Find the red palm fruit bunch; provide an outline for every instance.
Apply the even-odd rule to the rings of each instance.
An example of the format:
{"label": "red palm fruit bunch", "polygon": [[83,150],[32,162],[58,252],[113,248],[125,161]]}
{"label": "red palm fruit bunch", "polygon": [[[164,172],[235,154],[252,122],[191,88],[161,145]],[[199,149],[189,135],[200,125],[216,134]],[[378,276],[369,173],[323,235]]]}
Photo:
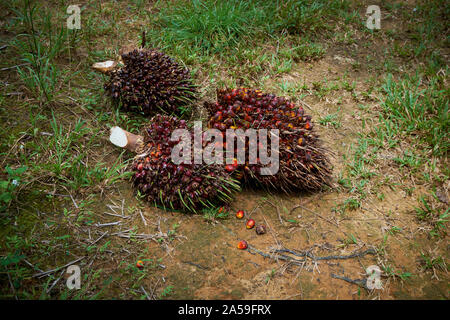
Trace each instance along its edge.
{"label": "red palm fruit bunch", "polygon": [[170,114],[174,113],[179,114],[186,110],[188,105],[195,97],[196,91],[191,79],[189,70],[181,66],[171,58],[165,54],[154,49],[148,50],[135,50],[122,55],[125,66],[110,73],[110,79],[105,85],[105,89],[114,100],[121,102],[122,107],[128,110],[137,110],[142,112],[147,115],[162,112]]}
{"label": "red palm fruit bunch", "polygon": [[[292,189],[315,190],[320,189],[323,185],[328,184],[331,172],[326,155],[326,150],[322,148],[318,136],[314,130],[311,116],[305,114],[303,107],[296,105],[285,98],[262,92],[258,90],[241,88],[237,89],[226,89],[217,91],[218,100],[214,103],[205,103],[205,107],[209,110],[210,116],[208,126],[224,132],[229,128],[234,129],[279,129],[279,171],[273,175],[261,175],[260,170],[262,166],[259,162],[255,164],[248,164],[248,141],[246,141],[246,164],[240,164],[234,172],[237,178],[250,183],[258,182],[265,186],[280,188],[286,192]],[[268,151],[270,154],[270,147],[271,140],[269,135],[267,141]]]}
{"label": "red palm fruit bunch", "polygon": [[[193,157],[189,163],[174,164],[171,157],[172,149],[180,141],[171,141],[171,135],[174,129],[187,129],[186,122],[175,117],[158,114],[151,119],[149,125],[143,130],[141,147],[137,151],[138,155],[132,164],[132,168],[135,172],[133,179],[133,184],[141,194],[145,196],[148,201],[153,202],[156,206],[168,209],[195,212],[200,208],[215,207],[228,203],[232,198],[232,194],[239,189],[239,182],[232,178],[222,165],[214,165],[194,164]],[[191,131],[191,141],[193,141],[193,132]]]}

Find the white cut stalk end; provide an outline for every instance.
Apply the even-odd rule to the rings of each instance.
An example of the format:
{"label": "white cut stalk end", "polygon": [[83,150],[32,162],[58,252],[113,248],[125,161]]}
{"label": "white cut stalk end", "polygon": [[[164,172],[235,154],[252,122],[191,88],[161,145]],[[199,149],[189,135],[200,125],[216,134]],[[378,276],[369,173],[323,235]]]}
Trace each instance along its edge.
{"label": "white cut stalk end", "polygon": [[127,135],[125,131],[119,127],[116,126],[116,127],[111,128],[110,133],[110,142],[119,147],[124,148],[127,146],[128,142],[128,140]]}
{"label": "white cut stalk end", "polygon": [[94,63],[92,66],[94,69],[104,73],[106,73],[113,70],[116,67],[117,63],[116,61],[109,60],[107,61]]}
{"label": "white cut stalk end", "polygon": [[132,152],[138,152],[143,145],[143,137],[129,132],[117,126],[110,129],[110,135],[109,139],[111,143],[118,147],[127,149]]}

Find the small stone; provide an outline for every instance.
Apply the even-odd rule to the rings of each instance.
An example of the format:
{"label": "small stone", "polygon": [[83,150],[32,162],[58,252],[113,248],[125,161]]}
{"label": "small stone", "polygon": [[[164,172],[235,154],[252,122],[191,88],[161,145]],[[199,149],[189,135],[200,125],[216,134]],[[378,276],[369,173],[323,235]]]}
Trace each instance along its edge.
{"label": "small stone", "polygon": [[440,190],[437,190],[436,193],[437,198],[442,202],[446,204],[448,204],[448,199],[446,194]]}

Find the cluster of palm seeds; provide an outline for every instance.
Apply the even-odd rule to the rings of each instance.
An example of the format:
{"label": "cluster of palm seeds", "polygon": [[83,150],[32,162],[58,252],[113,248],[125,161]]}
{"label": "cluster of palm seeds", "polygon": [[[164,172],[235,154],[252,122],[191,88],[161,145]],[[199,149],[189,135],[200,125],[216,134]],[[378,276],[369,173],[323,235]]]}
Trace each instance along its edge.
{"label": "cluster of palm seeds", "polygon": [[110,79],[105,85],[105,89],[110,96],[115,100],[120,102],[122,107],[127,110],[135,110],[140,111],[147,115],[161,112],[169,114],[180,114],[187,110],[186,106],[195,98],[196,91],[191,79],[189,70],[181,66],[171,58],[163,53],[156,50],[135,50],[122,55],[124,67],[110,73]]}
{"label": "cluster of palm seeds", "polygon": [[[287,192],[292,189],[317,190],[327,184],[331,173],[325,151],[320,145],[320,141],[313,128],[313,124],[309,115],[305,115],[303,107],[299,106],[282,97],[264,93],[258,90],[241,88],[237,89],[224,89],[217,92],[217,103],[204,103],[210,114],[208,126],[224,132],[228,129],[279,129],[279,171],[273,175],[261,175],[262,163],[250,164],[246,154],[246,163],[229,168],[234,171],[236,177],[250,183],[256,182],[266,186],[271,186],[282,189]],[[270,147],[271,140],[269,135],[267,143]],[[245,145],[248,151],[248,140]]]}
{"label": "cluster of palm seeds", "polygon": [[[220,165],[214,165],[194,164],[194,154],[189,161],[178,164],[173,163],[171,155],[173,149],[181,140],[171,141],[172,132],[176,129],[187,129],[186,122],[175,117],[158,114],[150,120],[149,125],[142,131],[143,141],[143,147],[139,150],[140,154],[133,163],[132,168],[135,172],[133,180],[134,185],[143,196],[149,201],[160,207],[177,210],[196,212],[200,208],[211,207],[230,202],[233,192],[239,190],[239,183]],[[191,132],[191,141],[193,141],[193,133]]]}

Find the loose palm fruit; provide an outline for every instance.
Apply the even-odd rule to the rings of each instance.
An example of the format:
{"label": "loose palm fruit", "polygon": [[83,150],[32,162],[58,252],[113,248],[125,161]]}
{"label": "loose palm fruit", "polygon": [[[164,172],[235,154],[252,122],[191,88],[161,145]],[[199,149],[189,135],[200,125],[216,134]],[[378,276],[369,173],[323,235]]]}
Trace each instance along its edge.
{"label": "loose palm fruit", "polygon": [[245,240],[241,240],[238,244],[237,248],[242,250],[247,249],[248,245],[246,241]]}
{"label": "loose palm fruit", "polygon": [[249,229],[253,228],[255,225],[255,220],[251,219],[249,219],[246,224],[246,228]]}
{"label": "loose palm fruit", "polygon": [[244,216],[244,212],[243,210],[239,210],[238,212],[237,210],[236,216],[238,219],[242,219]]}

